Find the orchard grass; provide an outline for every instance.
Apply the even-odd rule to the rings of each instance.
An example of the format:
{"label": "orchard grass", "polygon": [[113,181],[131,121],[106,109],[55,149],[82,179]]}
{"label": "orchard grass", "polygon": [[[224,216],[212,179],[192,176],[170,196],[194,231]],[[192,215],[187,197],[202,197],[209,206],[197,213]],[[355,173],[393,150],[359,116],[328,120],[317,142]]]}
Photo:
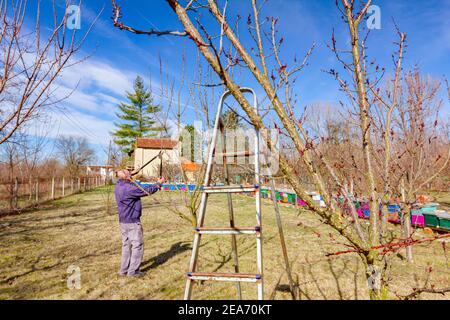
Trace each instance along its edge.
{"label": "orchard grass", "polygon": [[[104,187],[82,194],[78,194],[43,205],[39,209],[0,218],[0,299],[182,299],[183,295],[193,236],[193,226],[168,209],[174,201],[180,202],[176,193],[161,192],[144,200],[144,210],[142,220],[145,238],[145,251],[142,268],[146,275],[139,279],[118,276],[121,241],[115,204],[111,187]],[[325,254],[347,249],[342,240],[332,228],[325,226],[312,212],[281,203],[281,209],[286,239],[295,279],[300,285],[302,299],[369,299],[362,263],[355,254],[345,254],[327,258]],[[431,282],[445,288],[450,283],[450,266],[439,241],[414,246],[414,263],[408,265],[402,251],[392,257],[390,288],[387,298],[393,299],[411,292],[413,287],[421,287],[429,275]],[[263,199],[264,273],[266,299],[290,299],[273,209],[271,202]],[[200,251],[198,271],[232,272],[231,240],[228,236],[204,235]],[[203,282],[194,286],[193,299],[235,299],[237,294],[233,283]],[[256,272],[256,253],[254,236],[238,236],[238,243],[241,272]],[[227,224],[226,196],[222,195],[210,195],[205,226],[222,226]],[[239,195],[234,197],[234,202],[237,226],[248,227],[255,225],[254,198]],[[78,266],[81,271],[81,289],[67,289],[68,266]],[[252,284],[242,284],[243,298],[256,299],[256,286]],[[422,299],[448,299],[449,296],[422,294]],[[395,235],[399,235],[399,226],[390,226],[390,231]],[[106,208],[107,198],[113,203],[108,215]],[[416,236],[428,236],[421,230],[416,230]]]}

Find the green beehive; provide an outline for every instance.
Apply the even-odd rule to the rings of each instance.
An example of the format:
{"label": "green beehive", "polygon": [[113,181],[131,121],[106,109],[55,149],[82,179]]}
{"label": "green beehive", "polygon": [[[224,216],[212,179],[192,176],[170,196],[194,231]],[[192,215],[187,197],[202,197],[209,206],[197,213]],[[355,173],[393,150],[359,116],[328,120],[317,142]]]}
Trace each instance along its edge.
{"label": "green beehive", "polygon": [[442,229],[450,230],[450,214],[445,212],[441,213],[437,213],[436,215],[439,220],[439,227]]}
{"label": "green beehive", "polygon": [[277,201],[281,201],[283,198],[282,193],[278,191],[276,191],[276,199]]}
{"label": "green beehive", "polygon": [[450,230],[450,219],[442,219],[440,218],[439,220],[440,228],[448,230]]}
{"label": "green beehive", "polygon": [[295,204],[296,199],[296,195],[294,194],[289,193],[288,196],[288,202],[294,204]]}
{"label": "green beehive", "polygon": [[439,218],[435,215],[437,214],[431,213],[424,213],[423,215],[425,219],[425,225],[429,227],[439,228]]}

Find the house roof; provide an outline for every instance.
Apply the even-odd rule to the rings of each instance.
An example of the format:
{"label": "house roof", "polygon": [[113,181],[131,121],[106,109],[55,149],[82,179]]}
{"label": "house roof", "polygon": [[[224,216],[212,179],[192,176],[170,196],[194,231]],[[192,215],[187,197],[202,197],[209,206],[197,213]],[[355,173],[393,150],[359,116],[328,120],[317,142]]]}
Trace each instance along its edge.
{"label": "house roof", "polygon": [[182,168],[184,171],[191,172],[196,172],[201,170],[201,165],[199,164],[188,161],[182,163]]}
{"label": "house roof", "polygon": [[178,142],[178,141],[167,138],[137,138],[137,148],[150,149],[159,149],[157,150],[164,149],[173,149],[177,146]]}

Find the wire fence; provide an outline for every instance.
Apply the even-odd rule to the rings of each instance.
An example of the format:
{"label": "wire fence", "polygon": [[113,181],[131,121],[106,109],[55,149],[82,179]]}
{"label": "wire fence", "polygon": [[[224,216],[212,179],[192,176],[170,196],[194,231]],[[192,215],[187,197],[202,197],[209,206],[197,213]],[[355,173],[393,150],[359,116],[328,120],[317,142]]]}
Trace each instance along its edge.
{"label": "wire fence", "polygon": [[0,214],[6,214],[32,207],[45,202],[61,198],[93,189],[107,184],[108,180],[104,176],[96,175],[94,176],[80,176],[75,178],[65,177],[37,178],[32,177],[27,179],[18,177],[5,180],[0,180]]}

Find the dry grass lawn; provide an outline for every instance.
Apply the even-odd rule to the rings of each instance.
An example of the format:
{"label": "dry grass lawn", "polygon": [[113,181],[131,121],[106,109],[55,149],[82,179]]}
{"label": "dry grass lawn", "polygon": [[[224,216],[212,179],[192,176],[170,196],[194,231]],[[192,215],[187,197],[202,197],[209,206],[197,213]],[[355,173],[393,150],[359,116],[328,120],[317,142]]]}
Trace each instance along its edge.
{"label": "dry grass lawn", "polygon": [[[100,189],[83,194],[71,196],[30,212],[0,218],[0,299],[182,299],[193,237],[192,226],[178,217],[167,208],[171,201],[177,200],[177,195],[162,192],[144,200],[143,224],[145,235],[145,254],[142,269],[147,274],[140,280],[117,276],[121,242],[116,214],[107,214],[105,209],[106,189]],[[326,253],[338,251],[346,248],[339,237],[310,212],[282,205],[282,214],[290,256],[293,261],[293,270],[300,285],[303,299],[368,299],[367,285],[364,279],[362,265],[355,254],[340,255],[331,259],[325,257]],[[392,278],[389,298],[395,299],[397,294],[407,294],[416,286],[421,286],[427,276],[427,268],[433,266],[429,281],[439,287],[450,286],[450,266],[441,242],[415,246],[415,263],[409,264],[405,261],[402,252],[393,257]],[[291,299],[287,290],[287,280],[284,274],[280,246],[271,202],[263,201],[265,297],[275,299]],[[199,270],[227,272],[232,270],[229,237],[204,235],[200,253]],[[235,287],[233,283],[205,282],[194,287],[194,299],[232,299],[236,298]],[[241,272],[255,272],[255,236],[238,236]],[[225,195],[210,196],[206,225],[219,226],[227,222]],[[237,226],[254,226],[254,199],[244,196],[235,196],[235,202]],[[81,269],[81,289],[69,290],[67,286],[68,268],[73,264]],[[245,299],[256,299],[256,286],[252,284],[242,284]],[[450,295],[442,296],[423,294],[422,298],[448,299]],[[399,228],[393,226],[392,231],[398,234]],[[416,236],[424,236],[423,231],[418,231]]]}

